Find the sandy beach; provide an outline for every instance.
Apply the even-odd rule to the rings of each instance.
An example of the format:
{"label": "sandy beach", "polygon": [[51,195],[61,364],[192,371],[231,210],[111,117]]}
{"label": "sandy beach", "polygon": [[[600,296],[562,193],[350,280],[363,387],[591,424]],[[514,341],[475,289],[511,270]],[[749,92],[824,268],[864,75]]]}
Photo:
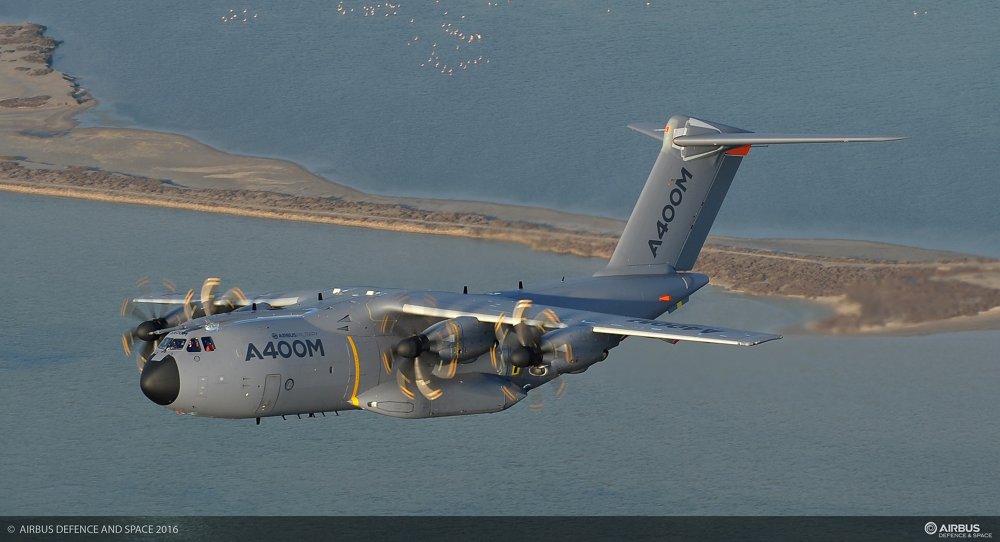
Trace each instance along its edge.
{"label": "sandy beach", "polygon": [[[79,128],[73,117],[96,102],[73,78],[50,68],[52,53],[58,43],[45,36],[41,25],[0,25],[0,190],[23,193],[165,207],[274,219],[291,220],[522,243],[538,250],[602,258],[609,257],[625,222],[538,208],[469,201],[374,196],[324,179],[291,162],[227,154],[185,136],[133,129]],[[710,276],[714,285],[749,294],[801,298],[830,305],[830,317],[807,325],[807,331],[838,334],[919,334],[1000,327],[1000,260],[969,255],[860,241],[776,239],[758,240],[711,237],[695,269]]]}

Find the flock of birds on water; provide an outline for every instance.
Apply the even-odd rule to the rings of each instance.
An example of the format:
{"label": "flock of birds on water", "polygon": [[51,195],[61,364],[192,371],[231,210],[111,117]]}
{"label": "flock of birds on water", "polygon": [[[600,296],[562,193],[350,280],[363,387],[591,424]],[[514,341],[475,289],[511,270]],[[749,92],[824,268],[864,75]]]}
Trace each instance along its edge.
{"label": "flock of birds on water", "polygon": [[[485,31],[474,22],[473,14],[457,12],[462,9],[475,11],[478,6],[458,2],[459,8],[444,6],[442,0],[434,0],[433,4],[435,20],[433,30],[428,30],[426,4],[420,8],[421,15],[408,16],[401,8],[402,2],[384,2],[336,0],[335,11],[339,18],[363,18],[382,19],[403,16],[410,27],[410,35],[405,44],[408,48],[419,49],[424,48],[426,55],[419,63],[419,68],[450,77],[487,65],[491,61],[487,47],[483,47]],[[258,21],[258,13],[248,6],[241,8],[231,9],[220,17],[222,25],[249,25]],[[485,0],[486,8],[500,8],[513,6],[517,0]],[[652,0],[644,0],[645,7],[651,6]],[[607,13],[612,13],[612,8],[607,8]]]}
{"label": "flock of birds on water", "polygon": [[[491,59],[477,48],[483,41],[483,33],[473,29],[471,19],[464,14],[455,14],[452,10],[441,8],[442,0],[435,0],[434,6],[445,22],[441,22],[437,30],[440,33],[429,38],[420,34],[417,17],[410,17],[408,23],[414,27],[411,36],[406,42],[407,47],[427,47],[427,58],[419,63],[419,67],[433,70],[443,75],[452,76],[459,72],[488,64]],[[341,17],[382,18],[400,16],[401,2],[351,2],[347,0],[338,0],[335,6],[336,14]],[[230,25],[255,23],[259,15],[248,6],[241,9],[231,9],[219,18],[222,24]],[[491,0],[486,2],[487,7],[498,7],[511,4],[512,0],[497,1]]]}
{"label": "flock of birds on water", "polygon": [[[458,13],[456,9],[475,10],[467,1],[461,8],[443,6],[443,0],[434,0],[433,4],[436,29],[427,31],[426,16],[426,5],[419,10],[422,14],[408,17],[410,36],[404,44],[409,48],[426,50],[426,56],[419,63],[419,68],[451,77],[489,64],[491,60],[487,48],[482,47],[484,40],[484,31],[475,24],[475,17],[462,13]],[[401,11],[401,2],[383,2],[336,0],[335,11],[339,18],[365,18],[382,19],[399,17],[405,10]],[[220,17],[223,24],[249,24],[257,21],[258,13],[245,6],[242,10],[232,9]],[[484,5],[488,8],[512,7],[516,0],[487,0]],[[927,11],[913,11],[913,16],[926,15]],[[652,7],[652,0],[642,0],[646,7]],[[613,14],[613,9],[607,6],[606,13]]]}
{"label": "flock of birds on water", "polygon": [[[464,14],[458,14],[442,5],[442,0],[434,0],[435,15],[443,20],[432,36],[418,31],[418,16],[410,17],[408,22],[414,29],[406,43],[407,47],[415,48],[426,47],[427,57],[419,63],[419,68],[433,71],[448,77],[489,64],[491,59],[481,46],[484,40],[484,32],[476,29],[472,18]],[[401,2],[383,2],[336,0],[335,10],[339,17],[386,18],[401,16]],[[248,25],[257,21],[258,13],[245,6],[242,10],[232,9],[220,17],[222,24],[231,25]],[[510,7],[521,0],[488,0],[484,3],[487,8]],[[913,10],[912,16],[926,16],[929,12]],[[645,7],[652,7],[653,0],[642,0]],[[603,8],[607,14],[613,14],[613,8]],[[467,9],[471,7],[466,1],[462,7]]]}
{"label": "flock of birds on water", "polygon": [[[406,46],[414,49],[425,48],[427,54],[419,63],[420,68],[430,70],[449,77],[490,64],[488,49],[483,47],[485,32],[475,24],[475,17],[457,11],[483,6],[471,6],[467,3],[458,8],[442,6],[443,0],[434,0],[434,15],[440,22],[434,21],[435,30],[427,30],[426,15],[407,17],[405,10],[401,9],[402,2],[383,2],[336,0],[335,9],[339,18],[367,18],[382,19],[402,16],[409,19],[410,37],[406,41]],[[247,6],[231,10],[219,17],[223,25],[247,25],[257,22],[259,13]],[[512,7],[516,0],[487,0],[483,3],[488,8]],[[643,0],[642,4],[648,7],[652,6],[652,0]],[[600,8],[608,14],[613,13],[613,8]],[[426,13],[425,8],[419,11]]]}
{"label": "flock of birds on water", "polygon": [[257,12],[250,12],[249,8],[244,8],[241,13],[231,8],[227,14],[226,14],[221,17],[222,24],[239,23],[246,24],[258,18]]}
{"label": "flock of birds on water", "polygon": [[[482,32],[475,29],[471,18],[464,14],[459,14],[442,6],[441,0],[434,0],[435,15],[443,20],[432,35],[422,34],[417,17],[410,17],[408,21],[412,31],[411,36],[406,42],[407,47],[417,48],[426,47],[428,57],[419,64],[419,68],[431,70],[445,76],[453,76],[457,73],[488,64],[491,58],[479,47],[483,40]],[[400,15],[400,3],[384,2],[371,3],[359,2],[351,3],[344,0],[338,0],[335,11],[342,17],[358,16],[363,17],[395,17]],[[500,7],[500,1],[489,0],[486,7]]]}

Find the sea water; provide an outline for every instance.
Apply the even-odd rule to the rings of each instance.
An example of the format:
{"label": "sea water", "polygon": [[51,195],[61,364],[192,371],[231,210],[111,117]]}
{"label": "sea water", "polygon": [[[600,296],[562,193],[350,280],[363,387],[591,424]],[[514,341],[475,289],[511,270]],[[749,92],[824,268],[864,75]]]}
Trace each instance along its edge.
{"label": "sea water", "polygon": [[858,238],[1000,256],[1000,141],[996,89],[1000,87],[1000,42],[995,38],[1000,4],[987,0],[952,3],[917,1],[863,2],[701,2],[562,0],[527,2],[400,1],[396,10],[374,2],[319,0],[283,3],[244,0],[132,1],[112,4],[80,0],[4,0],[0,19],[38,21],[63,43],[56,53],[55,68],[74,74],[102,103],[83,118],[87,125],[140,127],[188,134],[228,151],[291,159],[326,177],[370,192],[519,203],[626,218],[657,153],[658,144],[624,128],[631,121],[665,122],[671,114],[688,114],[760,132],[901,135],[911,139],[896,143],[757,148],[750,154],[719,216],[716,233],[743,236]]}
{"label": "sea water", "polygon": [[[166,209],[0,193],[0,330],[0,474],[1,514],[216,515],[325,514],[641,514],[972,514],[997,515],[1000,480],[995,461],[1000,438],[996,356],[1000,332],[953,333],[909,338],[833,338],[786,333],[785,339],[750,348],[630,339],[584,374],[563,376],[564,391],[551,384],[532,391],[522,403],[498,414],[426,420],[399,420],[361,411],[304,419],[225,420],[177,415],[148,401],[140,392],[134,360],[124,357],[118,335],[136,322],[117,315],[122,297],[138,292],[132,285],[140,275],[172,278],[181,289],[198,286],[205,276],[222,276],[225,285],[258,291],[364,285],[482,291],[595,272],[604,262],[536,252],[512,244],[215,215]],[[708,287],[670,319],[764,330],[784,330],[822,313],[797,302],[736,296]]]}

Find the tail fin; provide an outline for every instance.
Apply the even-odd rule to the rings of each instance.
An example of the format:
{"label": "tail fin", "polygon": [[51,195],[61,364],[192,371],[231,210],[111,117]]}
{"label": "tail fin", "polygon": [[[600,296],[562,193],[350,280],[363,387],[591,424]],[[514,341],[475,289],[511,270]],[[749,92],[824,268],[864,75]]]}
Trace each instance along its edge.
{"label": "tail fin", "polygon": [[692,269],[740,164],[753,145],[874,141],[887,141],[904,138],[890,137],[790,135],[755,134],[742,129],[683,116],[673,116],[663,128],[648,124],[629,125],[632,129],[663,141],[662,148],[608,265],[599,275],[658,274]]}

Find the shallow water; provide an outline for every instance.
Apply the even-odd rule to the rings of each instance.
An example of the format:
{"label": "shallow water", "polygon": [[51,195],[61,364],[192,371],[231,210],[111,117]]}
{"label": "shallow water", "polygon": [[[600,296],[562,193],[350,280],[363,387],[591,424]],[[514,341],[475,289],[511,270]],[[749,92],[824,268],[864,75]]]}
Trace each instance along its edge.
{"label": "shallow water", "polygon": [[[139,391],[133,360],[123,359],[117,335],[131,323],[116,314],[137,275],[168,276],[185,288],[210,274],[257,291],[358,284],[485,291],[548,278],[593,272],[602,262],[535,252],[513,245],[0,193],[0,299],[5,300],[0,348],[0,414],[3,514],[516,514],[998,514],[996,450],[1000,442],[996,355],[1000,332],[957,333],[911,338],[838,338],[795,335],[751,349],[630,339],[587,373],[568,377],[564,396],[545,386],[509,411],[492,415],[408,421],[358,411],[316,419],[236,421],[177,416],[149,402]],[[783,329],[819,312],[798,302],[741,297],[706,288],[675,319],[765,330]]]}
{"label": "shallow water", "polygon": [[[86,119],[87,124],[136,126],[185,133],[230,151],[292,159],[327,177],[373,192],[523,203],[625,218],[655,157],[658,144],[623,128],[632,121],[664,121],[672,114],[690,114],[757,131],[910,135],[909,141],[876,145],[771,147],[752,151],[720,214],[716,233],[743,236],[861,238],[1000,256],[1000,185],[997,181],[1000,111],[993,105],[1000,82],[1000,46],[994,35],[1000,4],[985,0],[951,3],[900,1],[869,3],[700,3],[579,1],[524,2],[400,2],[399,16],[358,17],[365,2],[342,1],[355,15],[338,15],[336,1],[319,0],[285,3],[208,1],[96,3],[82,0],[4,0],[0,19],[39,21],[62,43],[55,66],[78,77],[102,102]],[[453,67],[470,58],[490,61],[448,76],[421,64],[432,56],[432,43],[438,43],[436,61]],[[460,30],[483,38],[465,45],[443,31]],[[258,18],[223,24],[222,18],[245,9]]]}

